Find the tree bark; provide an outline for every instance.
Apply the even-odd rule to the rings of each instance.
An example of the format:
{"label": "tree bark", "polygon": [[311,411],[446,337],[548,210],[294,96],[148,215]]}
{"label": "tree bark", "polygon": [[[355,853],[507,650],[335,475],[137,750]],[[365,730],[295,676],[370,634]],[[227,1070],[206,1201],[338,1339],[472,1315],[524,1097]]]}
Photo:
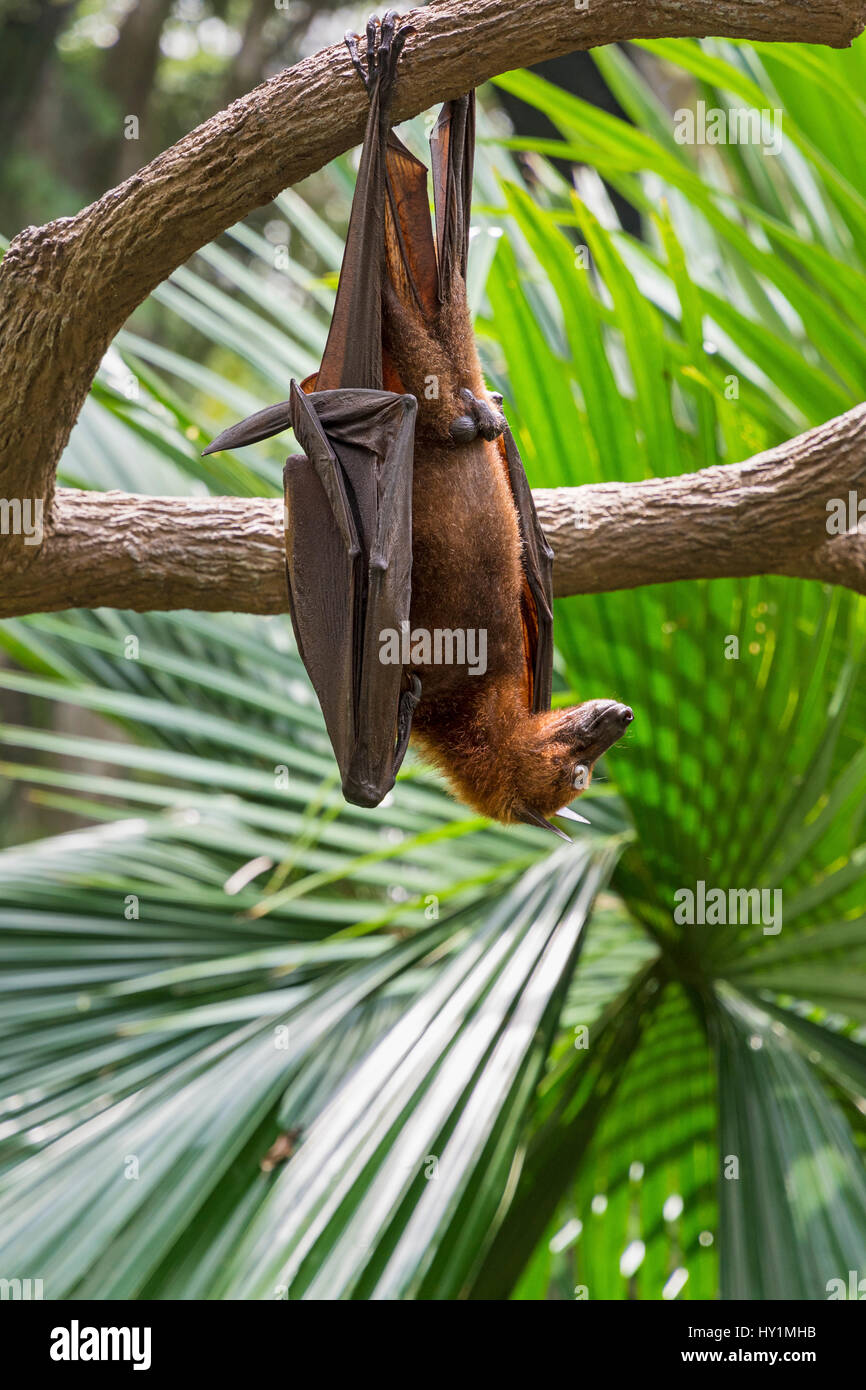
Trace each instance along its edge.
{"label": "tree bark", "polygon": [[866,500],[866,406],[859,406],[844,415],[743,462],[664,479],[537,491],[533,495],[556,558],[555,591],[561,595],[631,588],[653,582],[770,573],[827,580],[866,594],[866,517],[861,530],[832,536],[828,526],[836,521],[839,508],[827,505],[838,501],[848,513],[850,493]]}
{"label": "tree bark", "polygon": [[[866,532],[829,536],[827,503],[856,491],[866,496],[866,406],[861,406],[785,444],[737,464],[670,478],[534,491],[540,518],[555,551],[555,591],[559,595],[610,591],[675,580],[773,573],[839,583],[866,595]],[[30,564],[8,579],[0,596],[0,618],[72,607],[111,607],[139,611],[180,609],[276,614],[288,611],[281,500],[213,498],[191,500],[59,489],[55,525]]]}
{"label": "tree bark", "polygon": [[[19,233],[0,266],[0,399],[5,403],[0,429],[0,496],[51,500],[56,466],[106,348],[134,308],[196,250],[253,210],[361,140],[368,102],[343,44],[328,48],[275,76],[213,117],[78,215]],[[578,49],[642,37],[714,35],[847,46],[866,22],[866,0],[645,0],[594,0],[583,10],[561,0],[436,0],[425,9],[410,12],[416,32],[404,54],[394,102],[395,122],[416,114],[438,101],[454,97],[501,72]]]}

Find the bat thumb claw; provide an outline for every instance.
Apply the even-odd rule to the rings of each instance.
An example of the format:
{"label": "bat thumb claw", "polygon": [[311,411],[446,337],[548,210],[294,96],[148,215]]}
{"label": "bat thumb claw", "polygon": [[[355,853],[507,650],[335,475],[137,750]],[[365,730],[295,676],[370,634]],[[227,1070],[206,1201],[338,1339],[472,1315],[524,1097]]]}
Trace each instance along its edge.
{"label": "bat thumb claw", "polygon": [[555,825],[538,812],[528,808],[524,807],[518,810],[516,814],[518,819],[524,823],[546,829],[568,843],[573,843],[570,836],[565,833],[561,828]]}

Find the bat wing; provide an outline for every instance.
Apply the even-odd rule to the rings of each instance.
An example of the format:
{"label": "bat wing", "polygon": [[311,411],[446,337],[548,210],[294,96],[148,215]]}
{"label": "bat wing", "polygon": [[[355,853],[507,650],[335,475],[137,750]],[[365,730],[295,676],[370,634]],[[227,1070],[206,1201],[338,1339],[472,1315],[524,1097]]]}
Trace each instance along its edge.
{"label": "bat wing", "polygon": [[[383,382],[382,320],[381,307],[383,287],[387,281],[403,303],[412,300],[430,317],[436,308],[437,265],[430,223],[426,169],[389,128],[387,117],[400,45],[392,42],[384,59],[380,57],[377,80],[369,90],[370,107],[332,322],[317,380],[317,390],[347,387],[381,389]],[[389,365],[386,354],[384,369],[387,375]]]}
{"label": "bat wing", "polygon": [[293,428],[305,454],[288,459],[284,475],[287,507],[286,551],[291,616],[301,656],[317,693],[340,770],[345,799],[363,806],[377,805],[393,784],[408,743],[412,715],[421,691],[416,677],[407,683],[401,664],[380,661],[384,639],[392,633],[397,642],[409,620],[411,577],[411,512],[413,445],[417,404],[414,397],[381,391],[338,389],[305,394],[293,383],[291,402]]}
{"label": "bat wing", "polygon": [[430,140],[438,259],[438,295],[440,304],[449,302],[452,296],[454,271],[458,270],[464,282],[466,278],[475,141],[475,95],[473,91],[443,106]]}
{"label": "bat wing", "polygon": [[548,710],[551,704],[553,660],[553,552],[547,541],[538,518],[520,455],[508,426],[497,442],[507,473],[517,511],[522,543],[523,586],[521,597],[521,614],[531,710],[535,713]]}
{"label": "bat wing", "polygon": [[[373,193],[359,197],[356,192],[333,317],[321,367],[301,384],[304,391],[334,389],[344,385],[362,385],[402,394],[405,388],[382,340],[381,299],[385,283],[402,303],[415,305],[429,322],[438,310],[438,269],[430,218],[426,168],[390,130],[382,162],[364,162]],[[254,428],[260,416],[253,416],[234,429]],[[365,217],[355,217],[355,205],[365,209]]]}
{"label": "bat wing", "polygon": [[392,787],[408,743],[412,717],[421,692],[418,678],[405,672],[399,660],[383,661],[383,640],[390,635],[398,642],[409,623],[411,594],[413,449],[417,402],[390,371],[382,340],[382,295],[387,281],[400,296],[411,294],[423,305],[436,268],[423,181],[427,173],[390,131],[387,115],[401,40],[386,15],[369,91],[370,107],[331,328],[313,391],[292,388],[290,419],[305,456],[286,467],[287,561],[292,618],[302,658],[318,695],[341,774],[344,796],[356,805],[375,806]]}
{"label": "bat wing", "polygon": [[365,806],[377,805],[392,786],[407,746],[421,683],[397,661],[382,661],[384,637],[392,633],[398,642],[409,622],[411,593],[413,448],[417,401],[403,390],[383,355],[381,303],[387,280],[399,295],[411,293],[420,304],[434,303],[436,265],[422,176],[427,173],[389,130],[388,111],[397,59],[405,37],[389,14],[382,23],[379,46],[367,82],[370,106],[333,317],[319,371],[300,388],[293,382],[289,401],[262,411],[222,434],[206,452],[262,440],[292,425],[303,454],[291,457],[285,466],[286,558],[291,616],[299,650],[318,697],[341,774],[346,800]]}
{"label": "bat wing", "polygon": [[412,155],[392,131],[389,136],[386,153],[385,269],[392,287],[404,303],[414,302],[428,320],[434,317],[438,308],[438,269],[430,216],[427,167]]}
{"label": "bat wing", "polygon": [[290,401],[285,401],[259,411],[220,433],[203,451],[203,456],[248,445],[271,437],[289,428],[291,423],[290,408]]}

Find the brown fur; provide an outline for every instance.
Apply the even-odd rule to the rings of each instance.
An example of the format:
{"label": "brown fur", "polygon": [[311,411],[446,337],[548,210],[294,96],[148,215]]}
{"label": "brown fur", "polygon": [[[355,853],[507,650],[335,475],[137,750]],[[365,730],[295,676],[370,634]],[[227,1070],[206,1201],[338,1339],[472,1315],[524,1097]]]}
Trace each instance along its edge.
{"label": "brown fur", "polygon": [[[463,288],[442,312],[434,332],[391,291],[384,299],[384,331],[386,351],[404,387],[419,400],[413,497],[413,554],[411,628],[487,630],[487,671],[476,676],[460,665],[417,666],[424,693],[414,719],[414,737],[424,755],[445,773],[459,797],[482,814],[504,821],[516,820],[527,806],[547,816],[574,799],[573,777],[577,754],[562,711],[531,715],[520,609],[523,576],[518,516],[498,445],[478,438],[463,446],[453,444],[448,427],[466,408],[458,393],[464,387],[483,400],[486,394]],[[429,378],[438,379],[438,397],[429,398]]]}

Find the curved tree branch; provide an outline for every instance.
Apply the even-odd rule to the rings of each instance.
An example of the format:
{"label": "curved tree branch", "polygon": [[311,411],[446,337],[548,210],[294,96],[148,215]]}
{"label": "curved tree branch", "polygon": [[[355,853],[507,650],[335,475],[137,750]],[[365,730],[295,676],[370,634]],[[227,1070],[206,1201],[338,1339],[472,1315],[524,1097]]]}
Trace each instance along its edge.
{"label": "curved tree branch", "polygon": [[[866,594],[866,531],[828,536],[828,501],[866,494],[866,406],[861,406],[785,444],[743,462],[670,478],[535,491],[539,514],[555,552],[555,590],[560,595],[609,591],[674,580],[775,573],[834,582]],[[9,580],[0,596],[0,617],[72,607],[110,607],[143,611],[181,608],[273,614],[287,611],[282,504],[279,500],[216,498],[189,500],[61,489],[57,495],[55,527],[27,566]]]}
{"label": "curved tree branch", "polygon": [[[366,99],[343,45],[335,45],[281,73],[229,106],[76,216],[23,231],[12,244],[0,268],[0,496],[51,500],[56,466],[107,346],[134,308],[181,263],[233,223],[359,141],[366,116]],[[752,39],[848,45],[866,21],[866,0],[594,0],[577,9],[572,0],[435,0],[426,9],[410,12],[416,33],[404,55],[393,114],[400,121],[507,70],[582,48],[642,37],[719,35]],[[16,546],[18,563],[28,563],[28,555]]]}

